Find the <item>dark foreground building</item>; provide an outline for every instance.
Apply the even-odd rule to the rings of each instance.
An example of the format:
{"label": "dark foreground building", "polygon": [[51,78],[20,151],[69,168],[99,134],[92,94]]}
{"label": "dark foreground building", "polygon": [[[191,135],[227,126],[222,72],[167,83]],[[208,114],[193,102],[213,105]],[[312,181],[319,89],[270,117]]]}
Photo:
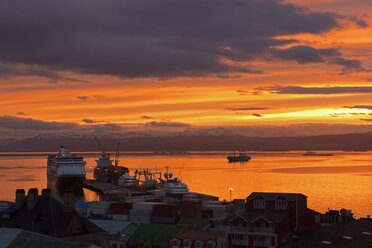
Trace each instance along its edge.
{"label": "dark foreground building", "polygon": [[61,239],[92,243],[104,247],[108,244],[108,234],[102,229],[77,213],[75,209],[74,192],[66,192],[64,196],[64,205],[52,197],[51,198],[49,189],[43,189],[41,195],[38,195],[38,190],[35,188],[31,188],[26,197],[24,189],[17,189],[16,194],[15,205],[1,212],[0,227],[17,228],[47,235]]}
{"label": "dark foreground building", "polygon": [[320,228],[320,213],[307,208],[307,196],[297,193],[278,193],[252,192],[246,199],[246,210],[230,218],[229,222],[230,230],[227,232],[228,246],[232,248],[275,247],[282,242],[286,240],[294,233]]}

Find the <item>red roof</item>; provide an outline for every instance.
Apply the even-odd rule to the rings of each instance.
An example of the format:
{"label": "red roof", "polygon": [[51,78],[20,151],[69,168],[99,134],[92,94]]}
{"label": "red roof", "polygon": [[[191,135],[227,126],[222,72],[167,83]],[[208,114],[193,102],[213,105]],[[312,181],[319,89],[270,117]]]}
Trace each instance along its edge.
{"label": "red roof", "polygon": [[217,242],[218,238],[224,237],[225,236],[225,232],[220,231],[206,230],[201,230],[185,229],[185,230],[176,235],[174,238],[181,240],[187,239],[192,240],[199,240],[207,242],[207,241],[211,240],[215,242]]}
{"label": "red roof", "polygon": [[177,217],[178,215],[178,206],[175,204],[156,204],[158,205],[154,205],[152,216],[173,217]]}

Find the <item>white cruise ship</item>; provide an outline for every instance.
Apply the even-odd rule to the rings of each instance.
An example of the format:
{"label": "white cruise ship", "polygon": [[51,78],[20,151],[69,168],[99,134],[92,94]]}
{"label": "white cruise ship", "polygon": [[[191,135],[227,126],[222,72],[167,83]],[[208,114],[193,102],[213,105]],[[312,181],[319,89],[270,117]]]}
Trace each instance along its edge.
{"label": "white cruise ship", "polygon": [[76,189],[76,187],[81,187],[84,179],[85,181],[86,174],[85,167],[86,163],[80,155],[71,154],[64,146],[60,146],[58,154],[52,155],[48,155],[47,169],[47,173],[48,183],[54,181],[57,188],[68,189]]}

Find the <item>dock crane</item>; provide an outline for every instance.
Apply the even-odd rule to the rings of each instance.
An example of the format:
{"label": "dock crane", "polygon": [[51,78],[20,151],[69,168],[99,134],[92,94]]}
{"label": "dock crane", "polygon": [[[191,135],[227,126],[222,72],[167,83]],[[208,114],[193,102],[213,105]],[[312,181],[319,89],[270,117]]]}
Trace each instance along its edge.
{"label": "dock crane", "polygon": [[119,177],[129,172],[128,168],[117,165],[119,164],[120,146],[120,142],[117,142],[116,147],[115,161],[115,165],[112,164],[113,160],[110,159],[110,154],[105,152],[104,146],[102,145],[96,137],[94,137],[94,139],[98,146],[101,152],[101,156],[97,161],[96,159],[97,165],[97,166],[94,170],[94,177],[98,180],[105,180],[107,183],[118,184],[118,181]]}
{"label": "dock crane", "polygon": [[95,138],[94,136],[94,139],[96,142],[101,152],[101,156],[105,158],[108,162],[109,164],[109,157],[110,157],[108,153],[108,156],[105,152],[105,150],[103,146],[99,141],[96,136]]}
{"label": "dock crane", "polygon": [[118,165],[120,161],[119,158],[120,154],[119,149],[120,151],[120,142],[117,142],[116,148],[115,163],[115,170],[117,170]]}

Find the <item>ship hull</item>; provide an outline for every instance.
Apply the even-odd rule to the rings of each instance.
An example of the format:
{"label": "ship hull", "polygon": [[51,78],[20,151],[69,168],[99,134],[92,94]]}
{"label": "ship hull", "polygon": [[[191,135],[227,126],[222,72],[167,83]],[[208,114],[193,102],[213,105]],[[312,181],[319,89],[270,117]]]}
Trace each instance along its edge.
{"label": "ship hull", "polygon": [[76,175],[57,176],[53,174],[47,174],[48,185],[55,187],[55,188],[58,193],[62,193],[67,190],[71,190],[77,192],[81,191],[82,189],[83,183],[85,179],[85,175]]}
{"label": "ship hull", "polygon": [[250,160],[251,158],[252,157],[246,156],[234,156],[236,157],[232,156],[228,156],[227,158],[229,162],[245,162]]}

